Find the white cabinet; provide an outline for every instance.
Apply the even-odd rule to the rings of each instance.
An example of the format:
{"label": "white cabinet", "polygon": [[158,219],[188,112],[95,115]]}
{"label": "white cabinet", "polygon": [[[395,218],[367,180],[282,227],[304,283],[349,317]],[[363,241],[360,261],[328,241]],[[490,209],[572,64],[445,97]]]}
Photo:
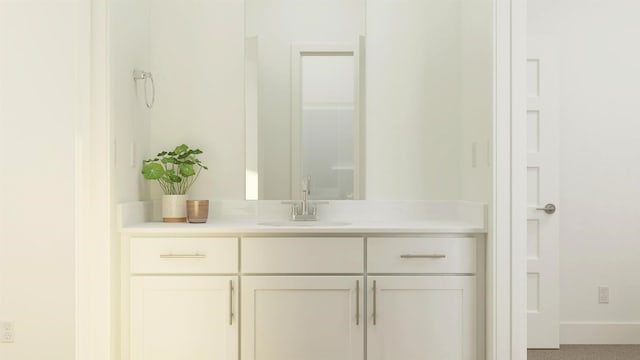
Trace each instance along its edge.
{"label": "white cabinet", "polygon": [[195,274],[238,273],[238,239],[230,237],[199,237],[193,238],[171,237],[134,237],[129,240],[130,262],[130,274]]}
{"label": "white cabinet", "polygon": [[199,237],[161,237],[156,235],[125,238],[123,263],[123,321],[122,338],[123,360],[363,360],[480,360],[484,358],[483,320],[484,246],[480,237],[450,235],[446,237],[420,236],[365,236],[361,234],[314,236],[215,237],[210,234]]}
{"label": "white cabinet", "polygon": [[367,245],[367,264],[369,273],[391,273],[452,274],[476,274],[476,247],[477,239],[469,237],[436,238],[420,237],[395,238],[390,237],[382,237],[378,238],[369,238]]}
{"label": "white cabinet", "polygon": [[299,274],[329,274],[364,273],[364,239],[359,237],[246,237],[242,240],[242,273]]}
{"label": "white cabinet", "polygon": [[368,305],[367,360],[420,360],[427,359],[450,360],[469,360],[476,359],[475,276],[369,276],[368,281]]}
{"label": "white cabinet", "polygon": [[238,237],[180,237],[138,236],[134,237],[124,237],[122,262],[123,266],[122,355],[122,360],[238,360],[239,303],[238,250]]}
{"label": "white cabinet", "polygon": [[244,276],[242,282],[242,360],[364,360],[364,310],[363,303],[364,277],[360,276]]}
{"label": "white cabinet", "polygon": [[237,277],[225,276],[135,276],[131,278],[130,333],[130,352],[132,360],[234,360],[238,359],[237,283]]}
{"label": "white cabinet", "polygon": [[420,360],[427,359],[450,360],[468,360],[483,359],[482,348],[477,346],[477,309],[476,274],[478,266],[477,247],[479,239],[470,237],[412,237],[398,238],[390,237],[368,238],[367,243],[367,301],[368,307],[367,360]]}

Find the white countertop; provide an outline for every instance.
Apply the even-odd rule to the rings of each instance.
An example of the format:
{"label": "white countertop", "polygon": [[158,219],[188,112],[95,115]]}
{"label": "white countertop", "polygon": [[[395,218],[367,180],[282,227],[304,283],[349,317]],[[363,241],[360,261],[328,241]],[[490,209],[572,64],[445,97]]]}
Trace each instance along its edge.
{"label": "white countertop", "polygon": [[[319,221],[304,221],[292,222],[287,220],[290,213],[290,205],[284,205],[279,201],[214,201],[209,212],[209,219],[207,223],[164,223],[159,220],[159,216],[152,216],[153,205],[148,202],[132,202],[119,205],[119,231],[125,234],[213,236],[220,235],[247,236],[270,236],[278,234],[342,234],[346,235],[403,234],[483,234],[487,233],[486,220],[486,205],[479,203],[456,201],[333,201],[322,209]],[[279,222],[279,225],[264,225],[271,222]]]}
{"label": "white countertop", "polygon": [[402,234],[483,234],[487,231],[476,224],[459,221],[432,221],[382,222],[351,222],[345,219],[350,225],[333,225],[320,222],[316,225],[310,224],[313,222],[302,222],[298,225],[260,225],[264,222],[244,221],[239,222],[210,220],[206,223],[176,223],[148,222],[132,224],[121,229],[121,233],[133,234],[214,235],[222,234],[257,235],[288,234],[383,234],[387,233]]}

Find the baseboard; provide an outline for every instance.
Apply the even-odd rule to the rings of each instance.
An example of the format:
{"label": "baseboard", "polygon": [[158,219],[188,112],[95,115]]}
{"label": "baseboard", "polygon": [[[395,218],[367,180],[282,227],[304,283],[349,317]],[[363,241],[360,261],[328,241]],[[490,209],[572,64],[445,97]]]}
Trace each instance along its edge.
{"label": "baseboard", "polygon": [[640,322],[561,322],[560,327],[560,344],[640,344]]}

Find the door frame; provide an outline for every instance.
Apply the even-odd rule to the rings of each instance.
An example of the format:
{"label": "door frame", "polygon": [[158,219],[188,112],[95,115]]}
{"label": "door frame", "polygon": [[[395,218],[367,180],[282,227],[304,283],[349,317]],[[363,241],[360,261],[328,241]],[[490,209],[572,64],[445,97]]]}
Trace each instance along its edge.
{"label": "door frame", "polygon": [[354,199],[361,199],[363,195],[363,156],[364,152],[362,148],[363,127],[362,122],[363,104],[362,97],[363,93],[361,75],[364,70],[361,65],[362,49],[362,37],[351,43],[305,44],[294,44],[291,48],[291,156],[291,199],[301,199],[303,159],[302,153],[302,56],[352,56],[354,61],[354,115],[353,119],[354,131],[354,142],[353,146],[354,156],[353,173]]}
{"label": "door frame", "polygon": [[[494,0],[494,40],[495,48],[493,162],[493,205],[490,213],[487,273],[487,360],[526,360],[526,354],[526,91],[526,0]],[[116,231],[112,216],[114,212],[111,197],[111,136],[109,117],[108,70],[108,14],[109,0],[86,0],[86,10],[83,14],[91,31],[83,40],[90,45],[90,83],[87,87],[91,97],[86,119],[77,129],[77,148],[82,150],[76,161],[77,198],[76,233],[76,359],[110,360],[118,357],[117,320],[118,309],[116,284],[117,257],[112,246]]]}
{"label": "door frame", "polygon": [[119,337],[116,329],[118,308],[118,277],[112,274],[118,271],[113,239],[117,235],[111,189],[112,179],[112,160],[111,125],[109,113],[109,57],[108,18],[109,0],[82,0],[82,10],[78,15],[87,31],[82,33],[81,48],[87,50],[83,55],[87,60],[85,72],[88,80],[85,86],[87,99],[81,99],[80,105],[84,115],[76,128],[76,179],[75,249],[76,307],[75,332],[75,359],[118,360]]}
{"label": "door frame", "polygon": [[526,289],[527,280],[526,205],[526,16],[526,0],[496,0],[495,26],[495,80],[494,159],[493,204],[492,219],[493,239],[490,238],[488,252],[488,325],[487,329],[488,353],[487,359],[504,360],[524,360],[528,357],[526,352],[527,332]]}

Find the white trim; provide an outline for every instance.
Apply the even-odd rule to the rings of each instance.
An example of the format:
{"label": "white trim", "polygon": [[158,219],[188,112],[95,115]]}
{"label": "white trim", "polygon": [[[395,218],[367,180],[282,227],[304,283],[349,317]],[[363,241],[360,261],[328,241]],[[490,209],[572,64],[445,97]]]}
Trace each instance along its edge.
{"label": "white trim", "polygon": [[[245,199],[250,200],[258,200],[263,193],[260,188],[260,176],[263,172],[259,168],[259,164],[264,163],[259,161],[260,156],[258,131],[259,97],[259,76],[260,36],[254,36],[250,37],[245,37],[244,50],[244,100],[245,104],[244,109],[244,124],[245,132],[244,142],[245,155],[244,159],[245,163]],[[256,83],[251,85],[248,80],[255,77]]]}
{"label": "white trim", "polygon": [[495,238],[489,249],[489,272],[492,277],[488,282],[490,287],[488,313],[488,344],[487,359],[508,360],[526,360],[526,240],[526,188],[526,152],[523,153],[526,136],[523,119],[526,114],[526,101],[524,87],[526,79],[524,70],[526,49],[526,2],[522,0],[496,0],[496,51],[495,68],[496,72],[495,95],[496,101],[494,135],[494,153],[495,163],[493,227]]}
{"label": "white trim", "polygon": [[640,344],[640,322],[561,322],[560,327],[560,344]]}
{"label": "white trim", "polygon": [[366,171],[365,167],[366,161],[366,96],[366,37],[361,35],[358,39],[357,52],[354,64],[355,67],[354,72],[357,81],[354,86],[356,91],[354,102],[356,110],[355,115],[356,121],[354,135],[355,139],[354,160],[354,200],[365,199],[365,195],[366,191],[365,187],[366,181],[365,177]]}
{"label": "white trim", "polygon": [[491,290],[490,294],[489,311],[492,315],[488,324],[488,360],[508,360],[511,356],[511,333],[510,244],[511,199],[510,162],[510,82],[510,0],[497,0],[495,16],[495,82],[494,157],[494,198],[493,219],[494,238],[490,245],[489,272],[492,276],[488,280]]}
{"label": "white trim", "polygon": [[85,82],[83,86],[82,97],[78,102],[78,106],[82,108],[75,130],[75,214],[74,218],[75,228],[75,255],[75,309],[76,313],[75,326],[75,359],[81,359],[90,354],[92,344],[88,341],[85,330],[90,325],[90,280],[85,271],[88,265],[85,255],[86,244],[83,240],[86,236],[89,230],[85,222],[87,218],[87,211],[90,207],[88,194],[91,180],[89,170],[91,162],[90,152],[91,120],[92,105],[91,88],[93,82],[92,67],[92,46],[93,42],[92,33],[92,3],[84,2],[77,15],[82,25],[78,35],[79,50],[85,53],[79,56],[83,59],[79,62],[84,68],[77,71],[83,75]]}
{"label": "white trim", "polygon": [[77,136],[78,166],[77,201],[78,206],[76,220],[76,359],[108,360],[116,358],[112,351],[114,338],[111,319],[113,303],[111,297],[111,224],[112,214],[111,198],[110,141],[111,129],[109,119],[108,108],[108,0],[91,0],[87,2],[86,16],[90,17],[90,33],[87,61],[90,80],[87,91],[90,106],[83,122],[79,127]]}
{"label": "white trim", "polygon": [[512,245],[511,261],[512,267],[512,336],[512,359],[526,359],[527,337],[527,206],[527,169],[527,141],[526,111],[527,107],[526,88],[526,56],[527,52],[526,31],[527,4],[526,0],[511,0],[511,61],[512,91],[511,100],[512,104],[511,113],[512,131],[511,136],[512,148],[511,152],[512,172],[512,205],[511,209]]}

